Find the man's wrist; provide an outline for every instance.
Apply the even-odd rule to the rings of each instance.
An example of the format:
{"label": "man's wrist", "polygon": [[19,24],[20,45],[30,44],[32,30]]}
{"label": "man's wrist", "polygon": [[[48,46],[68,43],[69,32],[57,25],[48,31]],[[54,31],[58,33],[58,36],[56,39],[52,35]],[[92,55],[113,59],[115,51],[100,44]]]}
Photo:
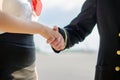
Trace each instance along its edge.
{"label": "man's wrist", "polygon": [[66,29],[63,29],[65,37],[64,40],[64,46],[66,47],[68,39],[68,37]]}

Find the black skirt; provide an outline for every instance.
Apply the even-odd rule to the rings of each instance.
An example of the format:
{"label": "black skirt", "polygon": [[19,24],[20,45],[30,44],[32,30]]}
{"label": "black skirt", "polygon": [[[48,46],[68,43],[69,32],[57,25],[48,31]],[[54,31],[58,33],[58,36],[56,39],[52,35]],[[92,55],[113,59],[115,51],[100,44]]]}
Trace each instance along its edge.
{"label": "black skirt", "polygon": [[23,34],[17,34],[7,33],[3,33],[5,34],[1,34],[0,37],[0,80],[2,79],[7,80],[12,80],[12,76],[10,74],[17,70],[27,67],[33,64],[35,60],[35,48],[34,44],[33,35]]}

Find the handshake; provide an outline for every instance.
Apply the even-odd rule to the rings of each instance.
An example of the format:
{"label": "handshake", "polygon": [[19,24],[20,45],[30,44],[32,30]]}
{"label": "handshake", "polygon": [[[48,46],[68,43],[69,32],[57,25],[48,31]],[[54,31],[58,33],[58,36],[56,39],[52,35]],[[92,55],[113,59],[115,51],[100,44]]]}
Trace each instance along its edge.
{"label": "handshake", "polygon": [[66,45],[65,42],[66,44],[66,40],[64,40],[63,35],[61,35],[60,31],[59,33],[59,28],[56,26],[54,26],[53,29],[52,29],[48,27],[44,27],[45,29],[44,30],[44,34],[42,36],[48,40],[46,42],[51,45],[52,48],[57,51],[60,51],[64,49]]}

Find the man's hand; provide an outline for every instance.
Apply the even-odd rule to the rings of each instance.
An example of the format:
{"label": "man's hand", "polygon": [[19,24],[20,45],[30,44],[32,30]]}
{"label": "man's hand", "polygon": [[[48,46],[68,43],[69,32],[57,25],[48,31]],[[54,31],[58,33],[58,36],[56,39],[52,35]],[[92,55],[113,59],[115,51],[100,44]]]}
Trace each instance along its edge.
{"label": "man's hand", "polygon": [[51,39],[48,39],[47,42],[48,43],[56,50],[59,51],[64,49],[65,48],[64,41],[64,40],[61,34],[60,34],[57,26],[54,26],[53,30],[57,32],[57,35],[59,32],[59,34],[56,39],[55,37],[55,40]]}

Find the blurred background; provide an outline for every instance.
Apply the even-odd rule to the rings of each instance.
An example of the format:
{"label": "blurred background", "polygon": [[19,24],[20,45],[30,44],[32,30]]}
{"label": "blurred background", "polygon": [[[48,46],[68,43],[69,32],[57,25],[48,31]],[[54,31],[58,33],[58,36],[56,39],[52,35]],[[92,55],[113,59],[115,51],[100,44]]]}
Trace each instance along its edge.
{"label": "blurred background", "polygon": [[[51,49],[50,45],[46,44],[46,40],[42,37],[39,35],[34,35],[34,39],[36,47],[37,55],[36,54],[37,59],[36,62],[38,73],[39,80],[92,80],[94,79],[95,67],[97,59],[97,55],[99,47],[99,37],[97,29],[97,26],[95,26],[91,34],[82,42],[67,50],[60,52],[62,53],[57,54]],[[83,4],[85,0],[42,0],[43,7],[42,12],[39,18],[39,22],[43,24],[47,25],[52,28],[55,24],[56,25],[62,28],[63,27],[69,24],[71,21],[73,19],[80,13],[82,5]]]}

